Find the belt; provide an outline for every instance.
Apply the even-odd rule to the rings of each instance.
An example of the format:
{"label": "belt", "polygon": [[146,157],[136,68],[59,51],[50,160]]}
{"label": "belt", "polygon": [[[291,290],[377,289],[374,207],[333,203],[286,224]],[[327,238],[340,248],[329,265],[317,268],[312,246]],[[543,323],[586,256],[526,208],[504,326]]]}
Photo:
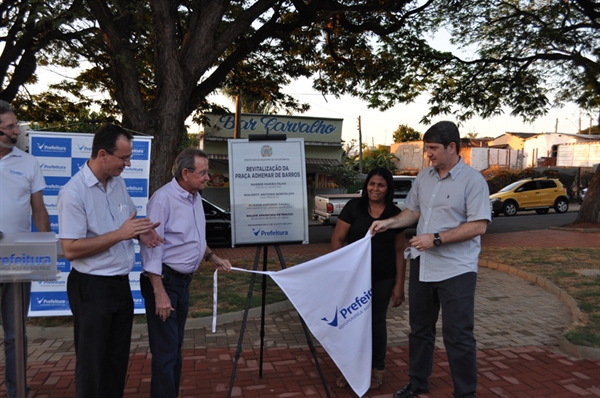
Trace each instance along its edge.
{"label": "belt", "polygon": [[74,268],[72,268],[71,272],[75,271],[75,272],[80,274],[83,275],[93,277],[98,277],[106,279],[121,280],[129,280],[129,274],[121,275],[100,275],[84,273],[78,271]]}
{"label": "belt", "polygon": [[181,279],[185,279],[193,277],[191,273],[185,274],[186,273],[181,273],[173,269],[167,265],[163,263],[162,266],[162,270],[163,274],[166,274],[177,277]]}

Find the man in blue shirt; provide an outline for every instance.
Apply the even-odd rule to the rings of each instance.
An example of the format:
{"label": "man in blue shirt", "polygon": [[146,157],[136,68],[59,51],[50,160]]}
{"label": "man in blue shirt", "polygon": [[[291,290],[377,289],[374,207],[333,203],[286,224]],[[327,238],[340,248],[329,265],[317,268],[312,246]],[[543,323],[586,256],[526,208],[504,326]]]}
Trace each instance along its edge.
{"label": "man in blue shirt", "polygon": [[488,224],[491,220],[488,185],[480,173],[465,164],[460,155],[460,136],[457,126],[453,122],[443,121],[432,126],[423,137],[431,165],[419,173],[406,199],[407,209],[394,218],[374,222],[371,227],[371,233],[383,232],[389,228],[408,227],[418,221],[417,234],[409,242],[411,247],[407,249],[411,256],[409,283],[409,321],[411,328],[409,339],[409,384],[394,394],[394,398],[409,398],[429,392],[428,378],[431,374],[437,322],[440,306],[442,310],[443,337],[453,380],[455,397],[474,397],[477,385],[476,344],[473,332],[474,324],[474,298],[476,286],[478,256],[480,251],[480,236],[485,233]]}
{"label": "man in blue shirt", "polygon": [[[31,232],[31,218],[38,232],[50,232],[49,216],[44,203],[42,190],[46,187],[45,182],[38,163],[34,156],[22,151],[16,147],[17,138],[20,134],[17,118],[11,105],[4,101],[0,100],[0,232],[9,233]],[[0,283],[1,297],[1,310],[4,335],[5,367],[5,384],[9,398],[17,397],[16,349],[15,344],[15,282]],[[22,284],[23,302],[23,313],[27,314],[30,297],[31,283],[26,282]],[[24,358],[26,362],[27,356],[27,341],[25,336]]]}

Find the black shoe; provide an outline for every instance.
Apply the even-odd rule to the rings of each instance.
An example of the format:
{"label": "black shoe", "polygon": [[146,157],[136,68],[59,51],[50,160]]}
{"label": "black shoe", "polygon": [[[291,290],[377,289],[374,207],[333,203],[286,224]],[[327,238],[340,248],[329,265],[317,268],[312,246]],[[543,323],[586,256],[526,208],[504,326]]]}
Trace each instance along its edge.
{"label": "black shoe", "polygon": [[411,398],[416,396],[420,394],[423,394],[428,393],[428,390],[421,389],[417,388],[410,383],[405,386],[405,387],[398,391],[394,393],[393,398]]}

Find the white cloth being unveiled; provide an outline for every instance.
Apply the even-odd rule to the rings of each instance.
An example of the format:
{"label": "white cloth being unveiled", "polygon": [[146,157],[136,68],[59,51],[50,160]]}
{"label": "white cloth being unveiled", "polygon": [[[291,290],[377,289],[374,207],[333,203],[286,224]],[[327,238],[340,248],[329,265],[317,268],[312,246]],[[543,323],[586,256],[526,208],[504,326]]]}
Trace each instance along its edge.
{"label": "white cloth being unveiled", "polygon": [[234,270],[268,274],[280,286],[305,322],[312,333],[318,340],[346,378],[350,386],[358,396],[363,396],[370,387],[372,352],[372,333],[371,324],[372,314],[371,263],[371,237],[369,234],[364,238],[340,249],[310,261],[276,272],[250,271],[238,268],[231,268]]}

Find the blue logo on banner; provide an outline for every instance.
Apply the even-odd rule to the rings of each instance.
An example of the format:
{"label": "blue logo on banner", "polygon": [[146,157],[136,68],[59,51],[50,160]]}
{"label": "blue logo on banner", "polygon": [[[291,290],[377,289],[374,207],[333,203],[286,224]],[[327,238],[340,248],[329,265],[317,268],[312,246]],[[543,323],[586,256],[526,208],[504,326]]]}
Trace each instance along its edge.
{"label": "blue logo on banner", "polygon": [[71,268],[70,261],[64,258],[60,258],[59,256],[56,261],[58,271],[60,272],[67,273],[71,271]]}
{"label": "blue logo on banner", "polygon": [[79,144],[78,143],[77,148],[80,152],[86,153],[90,153],[91,155],[92,150],[91,146],[89,146],[85,144]]}
{"label": "blue logo on banner", "polygon": [[148,185],[148,179],[130,179],[126,178],[125,180],[126,187],[128,194],[132,197],[147,197]]}
{"label": "blue logo on banner", "polygon": [[134,140],[132,143],[132,155],[131,159],[134,160],[148,160],[149,158],[149,142],[147,141],[140,141]]}
{"label": "blue logo on banner", "polygon": [[144,300],[141,294],[141,291],[137,290],[132,290],[132,294],[134,305],[134,310],[139,309],[145,309]]}
{"label": "blue logo on banner", "polygon": [[61,292],[31,292],[31,311],[55,311],[70,310],[70,308],[66,291]]}
{"label": "blue logo on banner", "polygon": [[135,255],[135,260],[132,272],[140,272],[142,271],[142,267],[140,255],[141,254],[137,253]]}
{"label": "blue logo on banner", "polygon": [[335,314],[330,321],[326,316],[320,319],[329,325],[336,328],[343,329],[345,326],[358,317],[363,314],[364,310],[370,309],[372,297],[372,288],[367,291],[363,291],[362,294],[357,295],[353,301],[343,306],[341,310],[336,306]]}
{"label": "blue logo on banner", "polygon": [[75,175],[78,172],[83,168],[88,159],[82,158],[72,158],[71,161],[72,166],[71,169],[71,176]]}
{"label": "blue logo on banner", "polygon": [[51,160],[54,160],[50,158],[47,161],[40,163],[40,170],[44,173],[55,173],[64,174],[68,173],[67,167],[63,164],[59,163],[56,163]]}
{"label": "blue logo on banner", "polygon": [[37,157],[71,157],[72,153],[71,148],[72,143],[70,138],[44,137],[32,137],[31,154]]}
{"label": "blue logo on banner", "polygon": [[54,177],[46,176],[45,179],[46,183],[46,187],[43,191],[43,196],[57,196],[60,190],[70,179],[70,177]]}

